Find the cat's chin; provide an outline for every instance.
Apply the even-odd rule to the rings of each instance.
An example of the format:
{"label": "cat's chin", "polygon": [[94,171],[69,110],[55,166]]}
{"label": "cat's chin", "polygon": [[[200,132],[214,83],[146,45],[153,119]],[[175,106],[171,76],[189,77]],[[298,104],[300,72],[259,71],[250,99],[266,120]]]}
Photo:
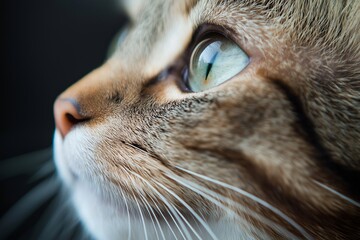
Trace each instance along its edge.
{"label": "cat's chin", "polygon": [[89,186],[85,185],[81,185],[76,188],[72,193],[72,200],[76,210],[81,220],[87,231],[89,231],[91,235],[95,237],[95,239],[126,239],[128,235],[129,230],[128,221],[128,214],[125,206],[123,202],[119,198],[118,204],[110,204],[110,201],[104,201],[104,199],[94,193],[93,189]]}

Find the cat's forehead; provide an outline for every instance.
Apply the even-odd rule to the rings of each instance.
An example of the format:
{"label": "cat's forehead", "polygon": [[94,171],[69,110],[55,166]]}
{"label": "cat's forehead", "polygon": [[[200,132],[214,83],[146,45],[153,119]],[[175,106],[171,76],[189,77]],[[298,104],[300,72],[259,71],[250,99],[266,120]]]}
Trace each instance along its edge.
{"label": "cat's forehead", "polygon": [[193,25],[186,9],[185,1],[177,2],[174,4],[169,1],[155,1],[151,2],[141,2],[141,6],[136,5],[136,3],[131,3],[131,8],[141,8],[136,10],[128,9],[129,14],[134,14],[132,11],[136,12],[136,16],[132,16],[132,20],[130,24],[130,30],[123,43],[120,45],[116,57],[121,61],[127,61],[123,65],[130,66],[127,70],[131,71],[136,66],[141,68],[137,70],[137,74],[141,74],[143,78],[150,78],[158,73],[176,58],[184,49],[190,40],[193,32]]}

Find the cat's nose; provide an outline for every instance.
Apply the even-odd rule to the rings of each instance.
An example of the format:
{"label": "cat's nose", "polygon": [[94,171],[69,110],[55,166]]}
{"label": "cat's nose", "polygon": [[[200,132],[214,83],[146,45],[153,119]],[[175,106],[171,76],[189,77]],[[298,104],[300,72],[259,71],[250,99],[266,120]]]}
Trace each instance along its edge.
{"label": "cat's nose", "polygon": [[83,122],[89,119],[89,118],[81,114],[80,107],[80,106],[76,100],[72,98],[59,98],[55,101],[54,106],[54,114],[56,126],[57,130],[58,129],[62,136],[64,138],[77,123]]}

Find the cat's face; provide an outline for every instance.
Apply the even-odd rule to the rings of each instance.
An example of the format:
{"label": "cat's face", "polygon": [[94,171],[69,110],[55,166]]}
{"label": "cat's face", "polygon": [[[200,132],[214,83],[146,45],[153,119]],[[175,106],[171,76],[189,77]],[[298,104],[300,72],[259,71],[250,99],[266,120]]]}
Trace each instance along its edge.
{"label": "cat's face", "polygon": [[133,20],[126,35],[116,51],[107,62],[61,94],[55,104],[56,131],[54,144],[56,163],[61,176],[70,190],[75,207],[82,221],[93,236],[100,239],[120,239],[128,237],[135,239],[178,238],[232,239],[247,238],[303,238],[336,236],[340,238],[359,236],[360,205],[355,201],[358,188],[353,182],[360,168],[360,148],[356,142],[360,139],[359,38],[358,28],[360,19],[355,12],[360,9],[360,4],[356,0],[344,3],[325,1],[302,2],[280,1],[168,1],[134,1],[128,9]]}

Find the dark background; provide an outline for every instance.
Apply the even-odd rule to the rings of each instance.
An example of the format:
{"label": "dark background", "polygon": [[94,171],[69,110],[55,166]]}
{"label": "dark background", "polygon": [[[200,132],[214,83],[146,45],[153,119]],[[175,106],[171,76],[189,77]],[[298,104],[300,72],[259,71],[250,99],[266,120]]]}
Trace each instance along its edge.
{"label": "dark background", "polygon": [[[121,29],[126,20],[117,1],[113,0],[2,0],[0,4],[1,32],[0,42],[1,52],[0,93],[0,221],[6,211],[26,193],[39,182],[30,180],[43,163],[51,159],[51,148],[54,129],[53,104],[56,97],[70,85],[95,68],[101,65],[105,60],[108,47],[115,34]],[[17,229],[8,239],[28,239],[33,227],[33,223],[38,220],[39,211],[46,209],[46,204],[25,221],[22,227]],[[44,148],[48,150],[18,158],[12,158],[19,155],[36,151]]]}
{"label": "dark background", "polygon": [[124,23],[125,19],[117,2],[113,0],[2,0],[1,5],[1,50],[0,95],[0,160],[41,149],[51,146],[54,127],[54,122],[52,112],[53,103],[57,95],[90,71],[103,63],[107,49],[111,40]]}

